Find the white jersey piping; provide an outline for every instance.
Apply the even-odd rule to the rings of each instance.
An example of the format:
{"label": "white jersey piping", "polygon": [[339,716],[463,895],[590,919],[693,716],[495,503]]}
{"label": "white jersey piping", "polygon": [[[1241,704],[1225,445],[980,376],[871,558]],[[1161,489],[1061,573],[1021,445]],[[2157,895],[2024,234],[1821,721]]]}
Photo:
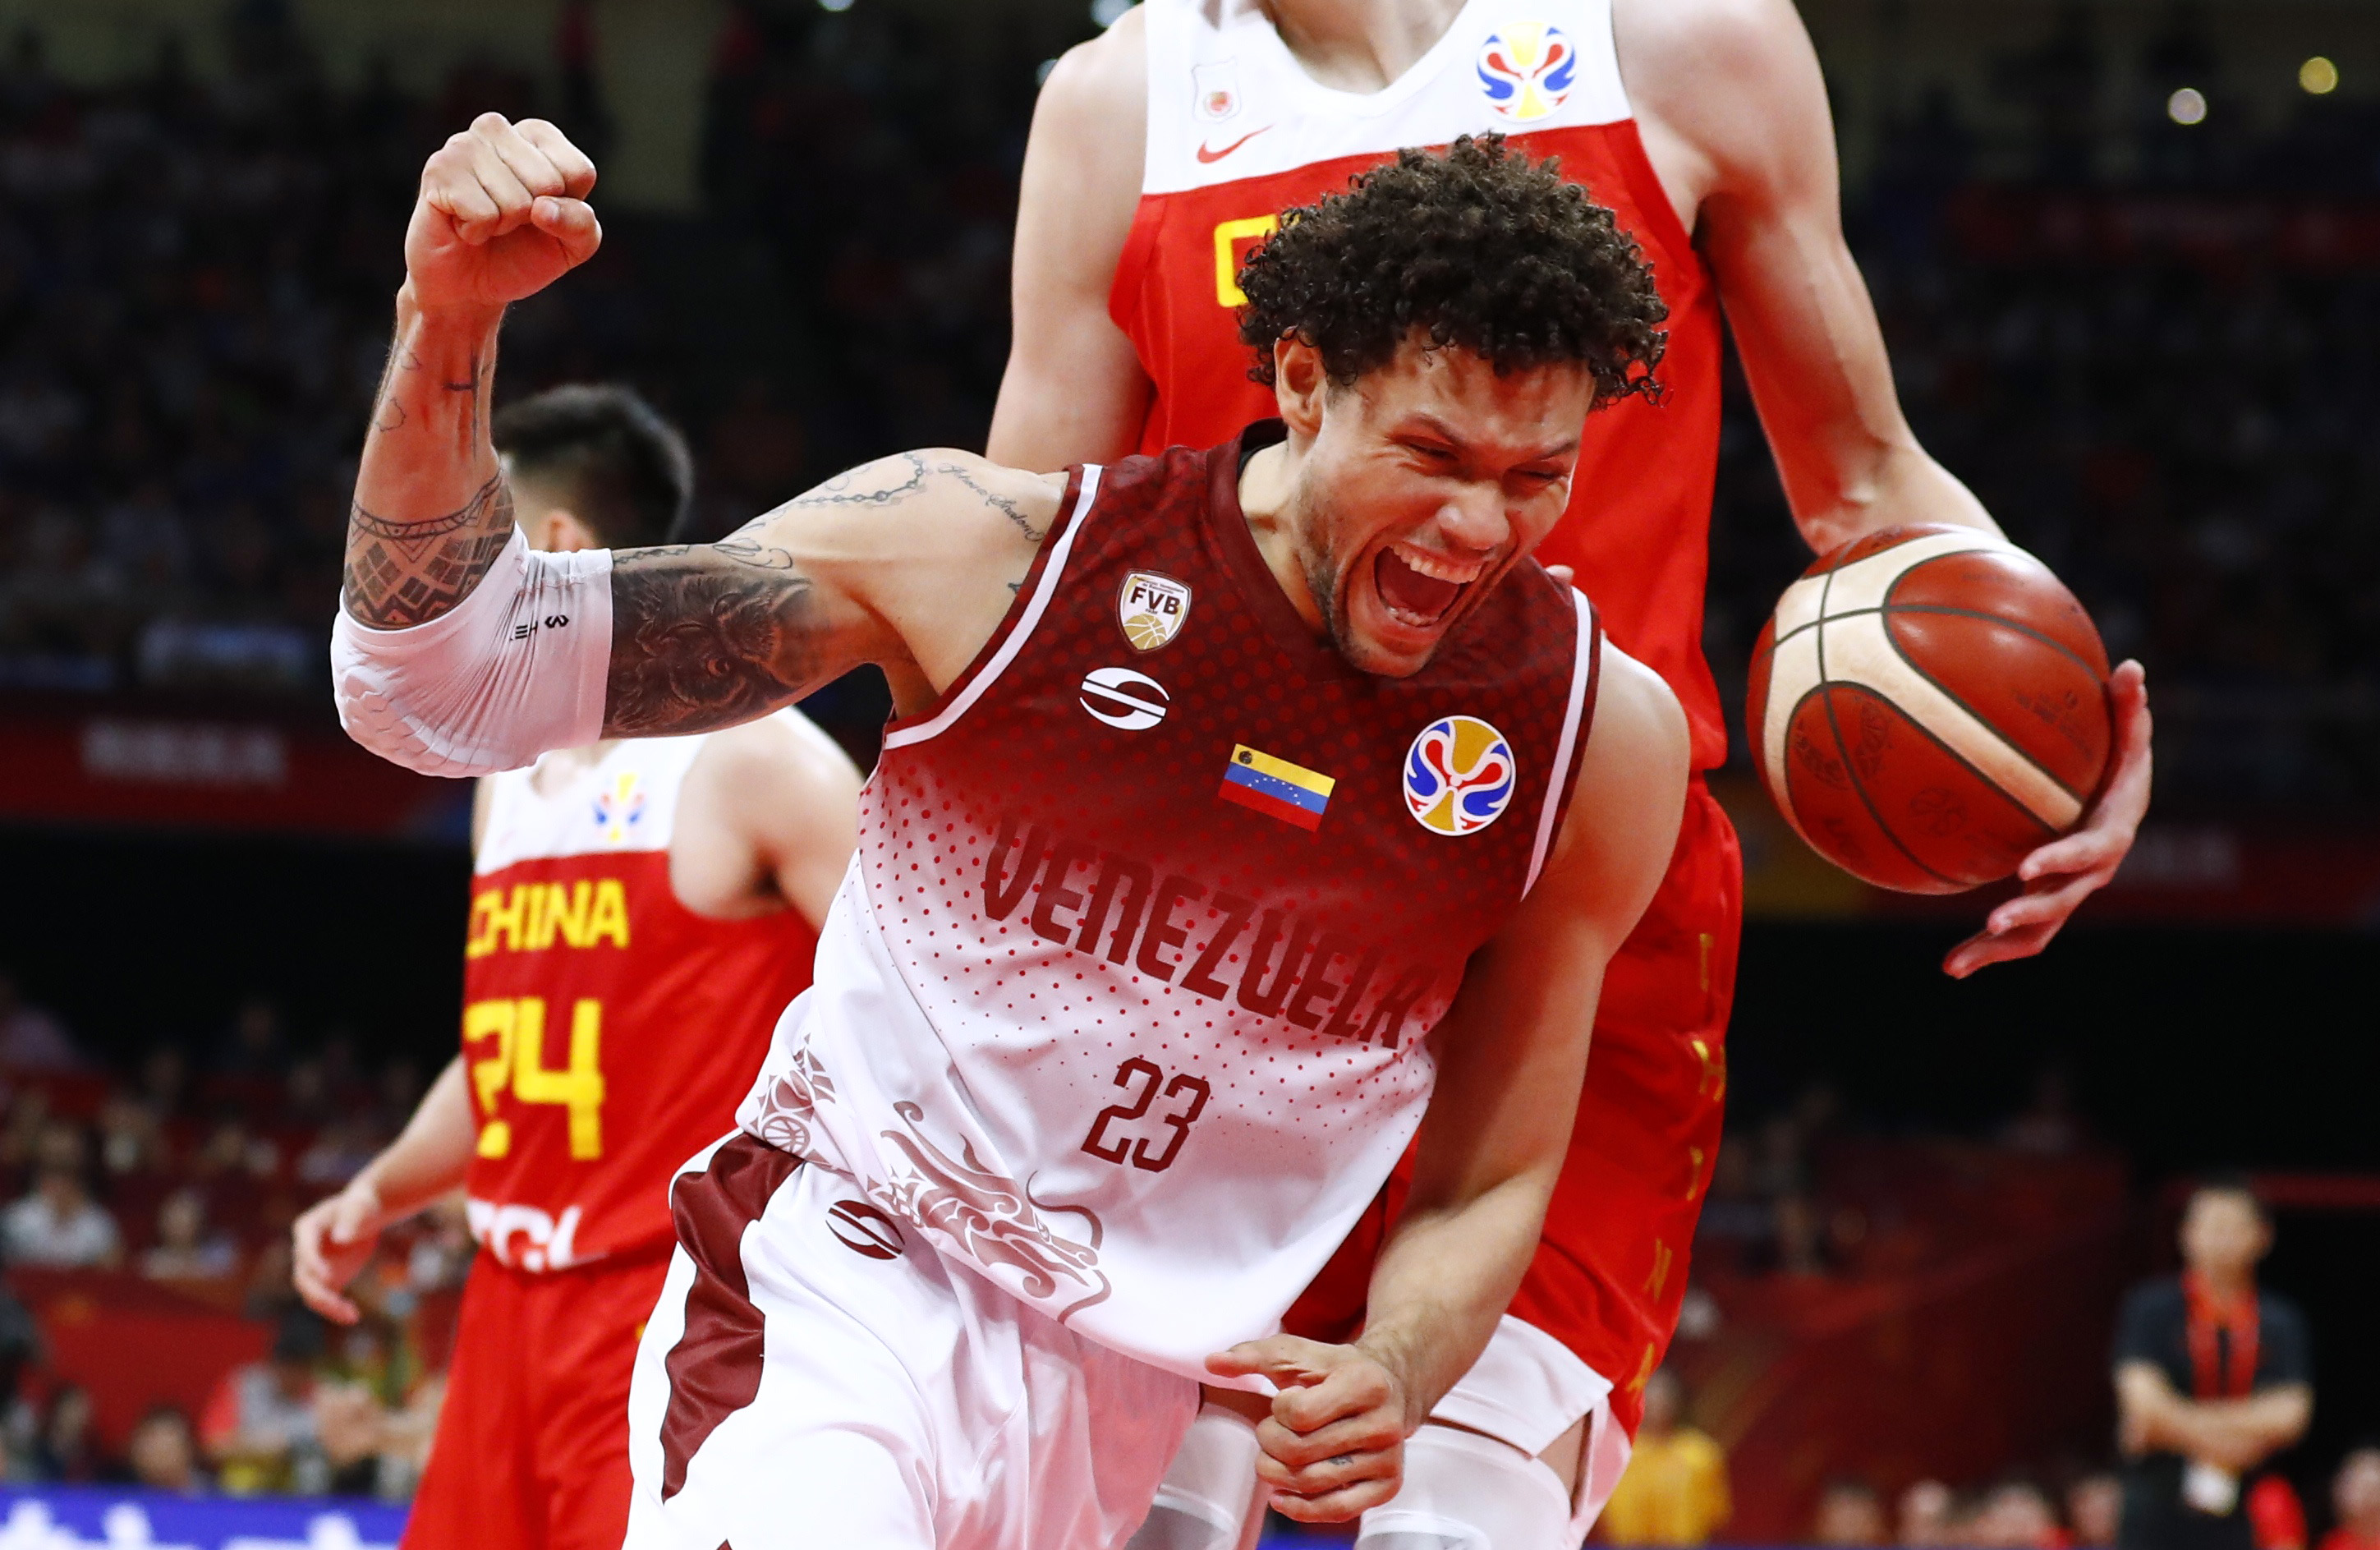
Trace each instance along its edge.
{"label": "white jersey piping", "polygon": [[1011,665],[1043,616],[1066,566],[1074,541],[1085,524],[1104,472],[1099,464],[1084,464],[1078,495],[1065,530],[1049,553],[1038,582],[1025,610],[990,661],[941,711],[921,725],[887,732],[882,744],[888,750],[928,740],[954,725]]}
{"label": "white jersey piping", "polygon": [[1524,898],[1535,886],[1548,854],[1562,799],[1561,781],[1575,778],[1572,772],[1572,756],[1580,726],[1586,686],[1592,677],[1600,641],[1594,629],[1591,604],[1584,594],[1572,589],[1573,604],[1577,618],[1578,640],[1565,718],[1557,747],[1555,764],[1543,801],[1532,855],[1522,892]]}

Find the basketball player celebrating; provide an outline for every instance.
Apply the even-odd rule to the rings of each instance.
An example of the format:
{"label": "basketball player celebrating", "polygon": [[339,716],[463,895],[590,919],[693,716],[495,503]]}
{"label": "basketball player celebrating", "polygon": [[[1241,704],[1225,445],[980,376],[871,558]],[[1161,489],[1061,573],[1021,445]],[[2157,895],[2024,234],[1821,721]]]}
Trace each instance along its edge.
{"label": "basketball player celebrating", "polygon": [[[681,1248],[641,1347],[631,1404],[631,1545],[1112,1546],[1139,1522],[1209,1377],[1277,1394],[1258,1438],[1301,1512],[1343,1519],[1395,1493],[1406,1436],[1483,1347],[1531,1253],[1565,1145],[1603,968],[1650,897],[1674,844],[1689,748],[1682,714],[1658,677],[1604,643],[1590,607],[1527,557],[1564,506],[1581,425],[1596,402],[1642,392],[1660,348],[1658,298],[1610,215],[1544,168],[1479,151],[1409,158],[1288,229],[1251,284],[1281,417],[1219,446],[1041,477],[954,452],[909,453],[844,474],[715,544],[544,555],[515,534],[512,493],[472,407],[490,388],[502,311],[594,250],[593,168],[552,126],[485,116],[431,160],[410,226],[393,370],[360,467],[334,674],[346,726],[366,745],[417,768],[484,771],[597,738],[708,730],[761,714],[864,660],[883,666],[899,713],[861,803],[859,850],[821,933],[815,985],[788,1010],[735,1132],[687,1164],[672,1189]],[[1362,1338],[1335,1345],[1272,1333],[1419,1129],[1408,1207],[1373,1271]]]}
{"label": "basketball player celebrating", "polygon": [[[1898,407],[1875,314],[1840,233],[1833,137],[1816,60],[1790,0],[1148,0],[1061,61],[1042,92],[1025,162],[1014,268],[1014,341],[988,447],[996,462],[1038,470],[1217,440],[1271,410],[1239,337],[1237,267],[1293,207],[1405,147],[1494,129],[1585,185],[1644,249],[1670,312],[1661,397],[1630,399],[1585,424],[1571,507],[1537,555],[1573,569],[1623,648],[1661,674],[1687,709],[1697,771],[1726,757],[1718,696],[1698,644],[1718,424],[1722,301],[1800,529],[1817,552],[1898,522],[1993,523],[1970,493],[1917,445]],[[1482,1369],[1452,1395],[1439,1419],[1513,1445],[1521,1458],[1432,1427],[1412,1450],[1399,1525],[1421,1532],[1424,1504],[1510,1550],[1578,1540],[1624,1466],[1642,1387],[1674,1330],[1701,1194],[1718,1144],[1741,899],[1741,858],[1726,818],[1697,777],[1671,869],[1645,920],[1611,969],[1569,1161],[1549,1212],[1547,1239]],[[2148,800],[2149,726],[2141,669],[2126,664],[2113,680],[2120,760],[2085,827],[2026,860],[2027,888],[1945,960],[1953,975],[2038,951],[2122,860]],[[1205,1417],[1166,1504],[1214,1526],[1240,1509],[1206,1486],[1254,1449],[1221,1416]],[[1375,1222],[1292,1322],[1293,1327],[1344,1328],[1357,1317]],[[1544,1472],[1519,1468],[1538,1454],[1571,1496],[1558,1514]]]}
{"label": "basketball player celebrating", "polygon": [[[765,1054],[777,1012],[808,982],[816,934],[853,848],[858,773],[826,736],[792,709],[717,735],[601,740],[481,781],[474,813],[475,873],[460,1054],[436,1081],[402,1135],[343,1190],[296,1224],[296,1284],[310,1306],[341,1323],[357,1317],[342,1288],[370,1256],[380,1229],[462,1184],[480,1254],[467,1284],[456,1351],[433,1449],[406,1531],[407,1544],[615,1550],[626,1530],[630,1487],[625,1407],[638,1335],[658,1297],[674,1237],[666,1204],[671,1170],[728,1127]],[[643,400],[618,387],[563,387],[507,407],[492,427],[525,534],[539,551],[565,553],[660,540],[684,517],[692,477],[683,441]]]}

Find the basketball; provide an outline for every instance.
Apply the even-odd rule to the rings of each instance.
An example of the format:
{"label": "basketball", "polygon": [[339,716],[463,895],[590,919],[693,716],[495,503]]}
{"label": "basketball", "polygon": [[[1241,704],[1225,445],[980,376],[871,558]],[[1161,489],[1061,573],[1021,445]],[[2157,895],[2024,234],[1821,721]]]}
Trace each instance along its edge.
{"label": "basketball", "polygon": [[1864,536],[1822,557],[1786,591],[1754,648],[1747,706],[1748,734],[1767,791],[1803,839],[1836,865],[1877,886],[1911,893],[1955,893],[2009,877],[2031,850],[2075,827],[2109,763],[2111,731],[2106,651],[2087,613],[2046,565],[2005,540],[1975,529],[1908,525]]}

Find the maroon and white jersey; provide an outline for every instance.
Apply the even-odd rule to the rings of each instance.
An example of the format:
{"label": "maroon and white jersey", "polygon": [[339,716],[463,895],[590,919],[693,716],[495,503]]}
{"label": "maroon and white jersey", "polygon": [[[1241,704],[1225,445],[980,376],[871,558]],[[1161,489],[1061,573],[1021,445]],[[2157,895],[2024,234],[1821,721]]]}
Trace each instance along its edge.
{"label": "maroon and white jersey", "polygon": [[855,1231],[875,1209],[1090,1339],[1196,1379],[1208,1353],[1268,1332],[1339,1243],[1414,1135],[1435,1077],[1427,1036],[1452,1001],[1470,955],[1499,931],[1533,883],[1554,839],[1592,715],[1599,631],[1586,601],[1525,563],[1408,679],[1363,674],[1305,627],[1264,563],[1238,504],[1239,440],[1075,471],[1056,524],[1006,620],[929,713],[893,724],[862,800],[859,848],[821,936],[814,986],[786,1012],[740,1122],[751,1134],[856,1178]]}

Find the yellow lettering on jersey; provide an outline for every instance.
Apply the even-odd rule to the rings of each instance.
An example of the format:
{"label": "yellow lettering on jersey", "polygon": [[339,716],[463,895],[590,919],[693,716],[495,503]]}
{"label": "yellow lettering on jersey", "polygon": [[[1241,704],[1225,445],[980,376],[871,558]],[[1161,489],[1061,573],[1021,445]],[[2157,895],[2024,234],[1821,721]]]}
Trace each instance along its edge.
{"label": "yellow lettering on jersey", "polygon": [[1656,1239],[1654,1263],[1644,1288],[1645,1295],[1656,1300],[1661,1297],[1668,1275],[1674,1258],[1673,1251],[1668,1243]]}
{"label": "yellow lettering on jersey", "polygon": [[1655,1353],[1654,1346],[1648,1343],[1643,1349],[1640,1361],[1635,1374],[1624,1386],[1624,1392],[1632,1394],[1642,1394],[1654,1370]]}
{"label": "yellow lettering on jersey", "polygon": [[1214,229],[1216,291],[1219,303],[1227,308],[1237,308],[1245,304],[1247,299],[1236,281],[1241,260],[1236,249],[1239,242],[1268,236],[1279,227],[1279,216],[1268,214],[1220,223]]}
{"label": "yellow lettering on jersey", "polygon": [[606,940],[624,948],[629,945],[630,928],[624,885],[619,879],[580,880],[565,885],[560,882],[532,883],[482,892],[474,898],[466,957],[476,959],[499,950],[527,951],[544,950],[559,940],[570,948],[591,946]]}
{"label": "yellow lettering on jersey", "polygon": [[1690,1158],[1690,1175],[1684,1198],[1690,1202],[1696,1198],[1702,1188],[1703,1180],[1703,1169],[1706,1155],[1705,1150],[1697,1146],[1690,1146],[1688,1150]]}
{"label": "yellow lettering on jersey", "polygon": [[1723,1098],[1726,1088],[1726,1061],[1724,1049],[1714,1051],[1706,1041],[1699,1037],[1692,1037],[1689,1041],[1701,1064],[1701,1076],[1697,1085],[1697,1097]]}
{"label": "yellow lettering on jersey", "polygon": [[509,1151],[510,1127],[496,1116],[497,1101],[510,1079],[516,1016],[516,1003],[508,999],[473,1003],[465,1008],[462,1035],[468,1059],[473,1044],[491,1038],[496,1042],[492,1056],[469,1059],[470,1083],[480,1109],[489,1119],[478,1136],[477,1152],[481,1157],[497,1158]]}
{"label": "yellow lettering on jersey", "polygon": [[565,898],[564,885],[557,882],[546,885],[541,934],[537,945],[541,947],[551,945],[558,926],[563,940],[568,946],[578,947],[586,945],[589,910],[592,888],[588,880],[580,879],[571,885]]}
{"label": "yellow lettering on jersey", "polygon": [[606,878],[599,881],[594,887],[591,913],[585,927],[583,940],[574,940],[572,946],[594,946],[609,936],[616,946],[625,949],[629,946],[629,926],[623,885],[617,879]]}
{"label": "yellow lettering on jersey", "polygon": [[570,1155],[579,1161],[601,1156],[601,1108],[606,1092],[600,1066],[601,1006],[592,999],[579,999],[574,1006],[567,1067],[549,1068],[543,1065],[544,1003],[538,997],[521,997],[514,1043],[513,1092],[516,1099],[525,1104],[560,1104],[567,1106]]}
{"label": "yellow lettering on jersey", "polygon": [[516,885],[507,894],[503,890],[489,890],[473,897],[471,932],[467,946],[467,958],[478,958],[496,950],[497,936],[502,935],[507,947],[516,951],[524,945],[523,921],[525,889]]}

